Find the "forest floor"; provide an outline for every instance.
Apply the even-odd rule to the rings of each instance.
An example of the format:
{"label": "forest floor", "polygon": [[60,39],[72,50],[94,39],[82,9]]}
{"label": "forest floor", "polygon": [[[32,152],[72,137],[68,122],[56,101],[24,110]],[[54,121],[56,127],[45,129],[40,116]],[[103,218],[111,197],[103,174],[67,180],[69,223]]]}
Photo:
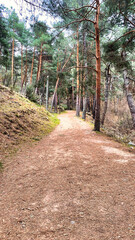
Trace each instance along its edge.
{"label": "forest floor", "polygon": [[0,178],[0,240],[103,240],[110,240],[114,239],[131,240],[135,240],[135,164],[135,156],[133,152],[122,145],[103,135],[92,131],[91,126],[75,116],[75,112],[70,111],[59,116],[60,124],[50,135],[45,137],[37,143],[35,143],[31,146],[26,145],[22,147],[16,155],[6,159],[5,166]]}

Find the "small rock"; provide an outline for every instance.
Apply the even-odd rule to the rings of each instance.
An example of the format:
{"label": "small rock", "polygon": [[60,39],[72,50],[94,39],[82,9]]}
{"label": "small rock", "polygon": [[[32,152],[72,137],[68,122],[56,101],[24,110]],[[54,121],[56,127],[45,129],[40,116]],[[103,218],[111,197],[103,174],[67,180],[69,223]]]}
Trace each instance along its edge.
{"label": "small rock", "polygon": [[74,223],[75,225],[75,221],[71,221],[72,226]]}
{"label": "small rock", "polygon": [[130,141],[128,144],[128,145],[135,146],[135,144],[134,143]]}
{"label": "small rock", "polygon": [[66,233],[62,235],[67,236],[69,235]]}

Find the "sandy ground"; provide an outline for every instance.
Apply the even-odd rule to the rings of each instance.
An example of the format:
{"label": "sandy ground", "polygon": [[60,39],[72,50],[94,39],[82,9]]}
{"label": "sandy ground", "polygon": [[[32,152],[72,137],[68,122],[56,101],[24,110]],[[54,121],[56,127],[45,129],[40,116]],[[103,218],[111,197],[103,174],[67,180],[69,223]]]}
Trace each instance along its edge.
{"label": "sandy ground", "polygon": [[135,155],[127,150],[120,144],[100,134],[95,133],[90,127],[89,124],[75,117],[75,113],[71,111],[59,116],[61,123],[50,135],[32,146],[28,146],[19,151],[18,155],[6,160],[5,169],[1,175],[0,182],[0,240],[101,240],[110,240],[114,239],[131,240],[135,240]]}

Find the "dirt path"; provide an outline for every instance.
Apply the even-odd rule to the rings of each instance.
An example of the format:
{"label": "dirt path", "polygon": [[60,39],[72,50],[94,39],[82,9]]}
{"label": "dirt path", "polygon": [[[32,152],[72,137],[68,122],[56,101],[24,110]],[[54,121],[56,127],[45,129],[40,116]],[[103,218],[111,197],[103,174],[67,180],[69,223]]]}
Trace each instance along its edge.
{"label": "dirt path", "polygon": [[54,132],[32,147],[28,147],[24,150],[20,151],[14,159],[7,160],[7,165],[1,177],[0,192],[1,197],[0,202],[0,240],[102,240],[110,240],[114,239],[131,240],[135,240],[135,156],[119,144],[102,135],[96,133],[91,130],[89,125],[81,120],[74,117],[74,112],[70,112],[60,115],[61,122]]}

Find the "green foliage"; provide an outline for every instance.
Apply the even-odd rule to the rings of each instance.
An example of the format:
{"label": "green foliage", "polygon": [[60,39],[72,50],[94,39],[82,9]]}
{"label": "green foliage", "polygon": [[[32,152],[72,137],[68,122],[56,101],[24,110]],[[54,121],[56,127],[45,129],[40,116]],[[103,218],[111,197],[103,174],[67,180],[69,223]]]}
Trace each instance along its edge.
{"label": "green foliage", "polygon": [[30,86],[27,86],[26,93],[26,97],[31,101],[37,103],[39,103],[39,100],[37,96],[34,91],[34,87],[32,85],[28,85]]}
{"label": "green foliage", "polygon": [[118,52],[119,46],[120,48],[119,42],[112,42],[114,41],[110,42],[108,44],[108,42],[103,44],[103,47],[106,54],[109,54],[111,52]]}
{"label": "green foliage", "polygon": [[9,41],[9,36],[8,29],[7,20],[4,18],[3,13],[5,13],[7,11],[1,4],[0,7],[0,53],[1,51],[0,58],[0,65],[8,66],[7,65],[8,57],[9,53],[8,52],[9,44],[8,39]]}
{"label": "green foliage", "polygon": [[59,109],[60,107],[60,111],[64,111],[67,110],[67,105],[65,104],[60,104]]}

